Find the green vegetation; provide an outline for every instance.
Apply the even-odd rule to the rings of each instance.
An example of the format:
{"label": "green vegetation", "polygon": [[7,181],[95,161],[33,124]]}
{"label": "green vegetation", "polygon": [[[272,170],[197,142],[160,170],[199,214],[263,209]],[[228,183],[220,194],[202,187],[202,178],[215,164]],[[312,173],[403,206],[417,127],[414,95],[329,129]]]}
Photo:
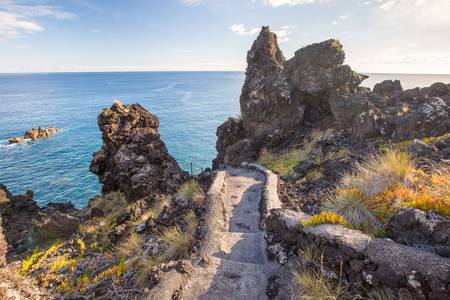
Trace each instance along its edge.
{"label": "green vegetation", "polygon": [[378,217],[383,216],[386,209],[385,205],[381,202],[374,199],[368,196],[362,191],[356,188],[338,188],[333,196],[331,195],[325,200],[324,205],[325,210],[333,212],[342,216],[349,224],[358,229],[368,229],[369,231],[372,229],[382,229],[382,224]]}
{"label": "green vegetation", "polygon": [[314,226],[327,223],[330,224],[337,224],[345,226],[347,223],[344,217],[341,216],[336,213],[327,211],[324,211],[319,214],[313,215],[310,219],[302,221],[302,225],[306,227],[309,226]]}
{"label": "green vegetation", "polygon": [[278,153],[274,153],[269,151],[265,148],[261,153],[259,159],[259,163],[281,176],[294,176],[295,174],[294,168],[301,162],[309,158],[309,155],[316,145],[318,140],[322,134],[320,131],[313,131],[311,134],[310,141],[302,148],[295,148],[285,152]]}
{"label": "green vegetation", "polygon": [[345,174],[334,192],[324,202],[324,215],[316,217],[311,223],[326,222],[326,218],[333,218],[326,213],[331,212],[343,217],[349,227],[377,236],[382,236],[386,234],[384,227],[390,217],[403,207],[414,207],[425,211],[434,210],[443,215],[450,215],[450,165],[446,163],[431,165],[431,175],[417,168],[416,163],[408,153],[396,150],[388,150],[382,153],[369,155],[365,160],[354,165],[353,171]]}
{"label": "green vegetation", "polygon": [[[398,150],[404,151],[408,149],[406,148],[413,143],[413,140],[404,140],[399,142],[388,144],[381,144],[379,149],[384,151],[389,149]],[[440,136],[434,137],[427,137],[420,140],[426,144],[430,144],[430,143],[439,141],[446,138],[450,137],[450,133],[446,133],[446,134]]]}

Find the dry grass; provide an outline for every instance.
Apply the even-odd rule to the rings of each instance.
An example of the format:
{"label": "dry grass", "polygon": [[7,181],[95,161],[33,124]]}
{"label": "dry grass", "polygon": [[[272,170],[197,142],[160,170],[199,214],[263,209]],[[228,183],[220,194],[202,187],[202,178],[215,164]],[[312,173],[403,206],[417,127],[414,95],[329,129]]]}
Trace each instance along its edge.
{"label": "dry grass", "polygon": [[329,223],[330,224],[337,224],[345,226],[347,223],[344,217],[333,212],[324,211],[319,214],[315,215],[314,215],[309,219],[301,222],[303,226],[312,226]]}
{"label": "dry grass", "polygon": [[388,150],[383,153],[371,154],[362,162],[355,163],[353,167],[353,172],[345,173],[341,181],[340,186],[342,188],[352,189],[355,188],[361,190],[367,195],[374,196],[391,187],[402,182],[409,177],[413,177],[416,173],[416,163],[407,152],[392,150]]}
{"label": "dry grass", "polygon": [[136,272],[135,285],[139,287],[145,287],[145,286],[148,281],[150,277],[150,270],[161,262],[161,258],[157,257],[146,256],[139,260],[136,264],[135,268]]}
{"label": "dry grass", "polygon": [[141,236],[135,233],[131,233],[126,240],[118,244],[114,249],[117,254],[121,257],[125,259],[128,266],[131,266],[141,259],[144,253],[144,241]]}
{"label": "dry grass", "polygon": [[316,272],[312,270],[303,270],[295,275],[297,281],[302,288],[303,286],[303,293],[299,297],[299,299],[306,300],[334,300],[341,299],[347,295],[348,295],[347,289],[339,283],[335,287],[332,282],[325,277],[321,272]]}
{"label": "dry grass", "polygon": [[323,250],[315,245],[314,244],[310,244],[306,246],[301,250],[300,251],[300,255],[304,257],[304,259],[305,259],[310,262],[319,262],[323,254]]}
{"label": "dry grass", "polygon": [[326,198],[323,205],[324,210],[334,212],[345,218],[349,227],[361,230],[370,234],[379,235],[384,233],[385,222],[402,207],[414,207],[425,211],[434,210],[443,215],[450,215],[450,164],[444,163],[431,165],[429,174],[417,168],[416,162],[412,159],[408,153],[396,150],[388,150],[383,153],[369,155],[363,162],[355,163],[353,172],[345,174],[333,194]]}
{"label": "dry grass", "polygon": [[430,189],[432,194],[438,197],[449,200],[450,198],[450,162],[444,162],[432,165],[432,171],[430,183]]}
{"label": "dry grass", "polygon": [[124,211],[128,206],[128,204],[125,197],[123,193],[117,192],[112,192],[101,197],[97,197],[92,200],[89,205],[93,208],[94,207],[101,209],[107,216],[108,215],[113,213],[118,214]]}
{"label": "dry grass", "polygon": [[162,257],[164,261],[183,258],[190,250],[192,246],[194,239],[195,234],[198,225],[195,214],[192,210],[186,215],[185,220],[186,225],[183,231],[179,226],[175,226],[168,228],[164,230],[161,236],[168,246],[165,252]]}
{"label": "dry grass", "polygon": [[384,288],[377,288],[370,294],[369,299],[372,300],[394,300],[395,298],[390,291]]}
{"label": "dry grass", "polygon": [[204,203],[205,195],[199,183],[195,180],[191,180],[191,181],[184,183],[179,190],[177,194],[177,198],[185,200],[191,203],[192,203],[197,206],[202,206]]}
{"label": "dry grass", "polygon": [[324,203],[324,209],[334,212],[340,215],[352,226],[359,229],[363,229],[374,230],[382,228],[382,222],[380,221],[383,217],[387,209],[387,204],[382,201],[368,196],[362,191],[356,188],[349,189],[345,188],[338,188],[334,195],[329,195]]}

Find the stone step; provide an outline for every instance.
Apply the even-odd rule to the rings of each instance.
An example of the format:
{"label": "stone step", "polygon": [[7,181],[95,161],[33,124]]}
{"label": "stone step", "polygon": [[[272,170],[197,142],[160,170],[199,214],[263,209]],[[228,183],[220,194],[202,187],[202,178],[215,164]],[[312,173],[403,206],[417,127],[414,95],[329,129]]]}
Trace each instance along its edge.
{"label": "stone step", "polygon": [[184,288],[183,297],[184,300],[195,300],[199,299],[204,300],[254,300],[267,299],[266,294],[266,290],[267,279],[262,265],[250,263],[239,262],[226,259],[212,258],[206,267],[196,269],[187,283]]}
{"label": "stone step", "polygon": [[210,253],[213,257],[235,261],[239,262],[259,264],[264,264],[266,260],[264,238],[262,233],[248,233],[226,232],[215,233],[212,237],[207,253]]}

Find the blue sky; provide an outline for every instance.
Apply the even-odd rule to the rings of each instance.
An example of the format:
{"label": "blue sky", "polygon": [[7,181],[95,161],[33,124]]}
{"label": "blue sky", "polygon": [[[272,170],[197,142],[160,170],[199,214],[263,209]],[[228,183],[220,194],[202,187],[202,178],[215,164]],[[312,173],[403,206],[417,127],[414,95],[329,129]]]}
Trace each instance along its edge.
{"label": "blue sky", "polygon": [[190,70],[244,70],[246,54],[262,25],[268,25],[279,35],[280,45],[288,59],[296,50],[308,44],[331,38],[339,38],[343,44],[347,55],[347,62],[355,69],[362,72],[415,73],[450,74],[450,0],[96,0],[0,0],[0,72],[103,71]]}

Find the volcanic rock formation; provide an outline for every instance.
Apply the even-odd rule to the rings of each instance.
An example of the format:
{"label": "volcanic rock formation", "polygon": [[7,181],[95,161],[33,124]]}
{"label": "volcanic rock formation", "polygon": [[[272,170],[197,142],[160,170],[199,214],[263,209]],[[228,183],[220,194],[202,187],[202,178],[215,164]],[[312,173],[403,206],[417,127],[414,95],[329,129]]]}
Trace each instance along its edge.
{"label": "volcanic rock formation", "polygon": [[332,39],[305,47],[297,51],[294,57],[286,61],[277,43],[277,36],[264,26],[247,56],[248,64],[245,81],[240,99],[241,119],[229,119],[217,129],[218,142],[216,146],[218,154],[214,162],[215,167],[224,164],[237,165],[244,161],[255,161],[263,147],[276,150],[289,148],[302,142],[303,137],[313,129],[323,129],[328,128],[347,129],[354,138],[361,139],[381,136],[387,139],[399,140],[443,134],[450,130],[450,87],[442,83],[437,83],[428,88],[403,91],[399,81],[386,81],[376,85],[372,91],[359,86],[366,76],[353,71],[348,65],[344,65],[345,54],[339,41]]}
{"label": "volcanic rock formation", "polygon": [[165,144],[160,138],[159,129],[159,119],[138,104],[126,105],[116,102],[109,108],[105,108],[98,118],[98,124],[102,133],[103,143],[101,150],[95,153],[90,167],[91,171],[99,176],[99,180],[103,185],[103,192],[120,191],[124,193],[128,200],[135,200],[157,192],[168,193],[175,192],[181,183],[185,181],[188,176],[179,166],[173,157],[169,154]]}
{"label": "volcanic rock formation", "polygon": [[61,129],[53,127],[46,128],[40,127],[36,128],[33,128],[25,132],[23,139],[22,137],[17,137],[9,139],[9,143],[20,143],[30,141],[34,141],[41,138],[48,137],[60,131]]}

